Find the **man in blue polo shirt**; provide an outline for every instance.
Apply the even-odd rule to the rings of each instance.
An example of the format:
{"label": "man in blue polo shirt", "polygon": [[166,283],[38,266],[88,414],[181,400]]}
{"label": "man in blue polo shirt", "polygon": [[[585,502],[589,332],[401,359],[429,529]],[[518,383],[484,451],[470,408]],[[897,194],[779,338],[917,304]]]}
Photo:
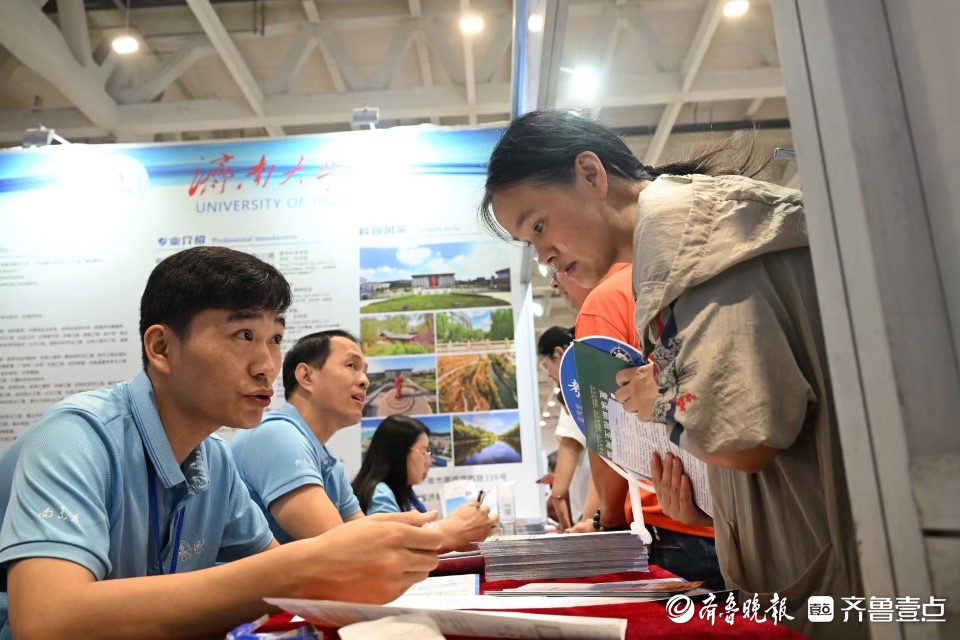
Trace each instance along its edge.
{"label": "man in blue polo shirt", "polygon": [[360,422],[369,380],[366,375],[367,363],[356,338],[347,331],[328,330],[302,337],[285,356],[283,380],[287,403],[278,410],[267,414],[261,424],[255,429],[237,434],[230,445],[237,468],[253,499],[267,517],[274,535],[281,544],[324,532],[342,523],[363,517],[359,502],[355,496],[342,464],[325,446],[336,432]]}
{"label": "man in blue polo shirt", "polygon": [[[321,536],[279,548],[258,508],[250,500],[224,443],[212,433],[222,425],[249,429],[259,423],[279,370],[285,311],[291,300],[290,286],[275,268],[248,254],[217,247],[197,247],[167,257],[150,274],[142,299],[140,327],[144,372],[117,387],[74,395],[49,409],[0,460],[0,562],[0,637],[178,637],[216,634],[266,612],[263,596],[312,597],[381,602],[390,600],[436,565],[441,533],[420,527],[429,519],[410,514],[406,522],[366,520]],[[370,550],[361,560],[353,552],[357,547]]]}
{"label": "man in blue polo shirt", "polygon": [[[328,330],[304,336],[286,354],[283,365],[283,380],[287,404],[277,411],[268,414],[256,429],[237,434],[230,445],[237,468],[253,499],[266,515],[276,539],[282,543],[317,535],[364,516],[341,462],[327,449],[326,444],[336,432],[360,422],[369,381],[366,375],[367,363],[358,341],[351,333],[341,330]],[[489,516],[489,507],[474,504],[456,511],[437,525],[444,537],[443,550],[458,549],[485,538],[497,520]],[[374,517],[388,517],[396,514],[382,514]]]}

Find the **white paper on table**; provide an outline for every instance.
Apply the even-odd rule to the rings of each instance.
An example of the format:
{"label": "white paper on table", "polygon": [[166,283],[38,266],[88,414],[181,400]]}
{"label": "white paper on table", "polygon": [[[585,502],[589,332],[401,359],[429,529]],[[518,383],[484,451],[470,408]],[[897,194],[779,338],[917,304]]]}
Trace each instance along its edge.
{"label": "white paper on table", "polygon": [[418,609],[346,603],[333,601],[274,598],[265,598],[265,602],[302,617],[316,624],[339,627],[366,620],[373,620],[388,616],[411,614],[425,614],[436,622],[442,633],[465,636],[501,638],[531,637],[536,638],[579,638],[587,640],[625,640],[627,623],[625,619],[576,616],[562,616],[494,611],[473,611]]}
{"label": "white paper on table", "polygon": [[477,610],[482,611],[528,609],[551,609],[573,607],[620,604],[637,602],[639,598],[612,595],[608,596],[567,596],[558,593],[557,596],[535,595],[513,595],[509,596],[495,595],[451,596],[402,596],[385,606],[395,606],[407,609],[451,610]]}
{"label": "white paper on table", "polygon": [[368,640],[373,637],[379,640],[406,640],[414,636],[419,640],[444,640],[444,636],[440,632],[435,622],[430,618],[421,614],[413,615],[391,616],[369,621],[365,621],[342,627],[338,630],[337,634],[341,640]]}
{"label": "white paper on table", "polygon": [[479,594],[479,574],[460,574],[462,575],[439,576],[429,577],[420,582],[416,583],[407,590],[401,598],[412,596],[471,596]]}
{"label": "white paper on table", "polygon": [[652,478],[651,458],[653,452],[658,452],[662,459],[668,452],[679,458],[683,466],[684,472],[690,479],[695,504],[708,515],[712,516],[712,498],[709,487],[706,464],[687,451],[671,442],[663,423],[646,422],[640,421],[635,414],[625,411],[622,404],[612,398],[607,404],[610,425],[611,447],[611,461],[648,479]]}

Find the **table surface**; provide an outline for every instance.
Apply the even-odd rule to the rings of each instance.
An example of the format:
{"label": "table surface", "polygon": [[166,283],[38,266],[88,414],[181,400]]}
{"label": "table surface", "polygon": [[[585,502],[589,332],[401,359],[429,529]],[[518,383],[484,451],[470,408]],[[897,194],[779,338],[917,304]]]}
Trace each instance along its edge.
{"label": "table surface", "polygon": [[[544,614],[614,618],[622,618],[628,621],[626,635],[626,640],[642,640],[684,638],[742,638],[750,640],[799,640],[807,637],[781,625],[776,625],[769,621],[759,622],[745,619],[739,612],[731,625],[723,620],[726,598],[725,592],[716,599],[716,619],[712,622],[700,615],[704,608],[702,603],[695,603],[696,613],[690,620],[682,624],[671,621],[667,614],[665,601],[652,601],[620,604],[531,610],[517,609],[516,611]],[[570,582],[593,583],[675,577],[672,573],[651,564],[649,572],[640,572],[609,574],[587,578],[552,580],[539,580],[536,582]],[[488,582],[482,578],[482,564],[468,558],[459,559],[456,565],[446,561],[446,570],[441,573],[481,573],[481,592],[521,586],[531,581],[507,580]],[[466,637],[447,635],[448,640],[467,640]],[[283,623],[282,616],[276,616],[270,621]]]}
{"label": "table surface", "polygon": [[[518,610],[533,613],[547,613],[553,615],[573,615],[612,618],[622,618],[628,620],[626,640],[646,640],[662,638],[701,638],[730,637],[761,640],[797,640],[807,637],[781,625],[775,625],[769,621],[759,623],[737,614],[731,626],[722,620],[726,597],[725,593],[716,599],[716,622],[699,617],[704,605],[695,603],[697,613],[688,622],[681,624],[671,621],[667,614],[665,601],[653,601],[608,605],[562,608],[546,610]],[[610,574],[588,578],[552,580],[539,580],[536,582],[570,582],[593,583],[675,577],[674,574],[651,564],[648,572],[639,572]],[[481,592],[521,586],[530,582],[508,580],[489,582],[481,580]],[[446,636],[449,640],[454,640],[457,636]]]}

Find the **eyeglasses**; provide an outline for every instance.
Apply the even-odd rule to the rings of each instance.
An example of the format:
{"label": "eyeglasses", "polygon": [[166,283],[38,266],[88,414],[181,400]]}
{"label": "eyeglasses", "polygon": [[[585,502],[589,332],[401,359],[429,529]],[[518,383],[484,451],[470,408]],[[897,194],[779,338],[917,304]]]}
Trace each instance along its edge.
{"label": "eyeglasses", "polygon": [[427,457],[433,458],[434,452],[428,448],[420,449],[422,448],[411,447],[411,450],[419,453]]}

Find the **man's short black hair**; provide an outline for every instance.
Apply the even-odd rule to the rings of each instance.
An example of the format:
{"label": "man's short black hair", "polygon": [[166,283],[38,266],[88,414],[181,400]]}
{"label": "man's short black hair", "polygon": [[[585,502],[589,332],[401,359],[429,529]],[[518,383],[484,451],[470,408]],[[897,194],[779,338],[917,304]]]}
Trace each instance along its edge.
{"label": "man's short black hair", "polygon": [[574,339],[574,333],[572,329],[558,326],[554,326],[544,331],[538,341],[537,347],[537,351],[540,356],[548,357],[552,356],[556,347],[560,347],[565,350]]}
{"label": "man's short black hair", "polygon": [[337,337],[346,338],[359,345],[359,340],[352,334],[342,329],[332,329],[306,335],[299,339],[289,350],[284,358],[283,367],[283,382],[285,399],[289,400],[293,392],[298,386],[295,373],[297,366],[301,363],[305,363],[318,369],[322,369],[330,353],[330,343],[332,338]]}
{"label": "man's short black hair", "polygon": [[148,279],[141,301],[139,325],[143,366],[147,368],[148,362],[143,343],[145,332],[151,326],[160,324],[165,325],[181,338],[186,336],[191,321],[198,314],[209,309],[236,311],[248,309],[284,313],[291,303],[292,295],[289,283],[276,268],[252,255],[224,247],[202,246],[183,250],[164,259],[154,268]]}

